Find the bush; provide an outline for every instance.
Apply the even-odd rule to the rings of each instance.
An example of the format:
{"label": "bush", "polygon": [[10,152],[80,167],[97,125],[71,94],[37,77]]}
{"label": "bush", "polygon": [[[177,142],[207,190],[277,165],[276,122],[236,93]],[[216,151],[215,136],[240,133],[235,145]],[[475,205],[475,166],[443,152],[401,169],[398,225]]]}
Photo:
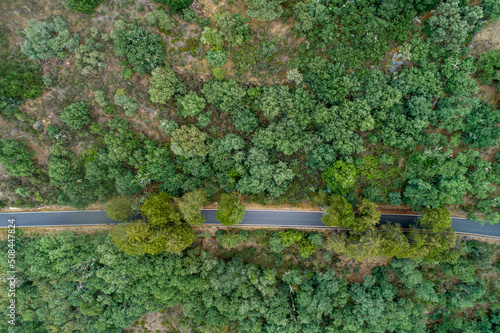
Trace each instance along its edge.
{"label": "bush", "polygon": [[363,196],[371,201],[382,203],[380,202],[385,202],[385,197],[383,191],[378,187],[373,185],[368,187],[363,191]]}
{"label": "bush", "polygon": [[168,6],[168,9],[170,13],[177,13],[181,11],[182,9],[187,8],[192,5],[193,0],[154,0],[157,2]]}
{"label": "bush", "polygon": [[104,108],[108,106],[109,105],[109,101],[107,100],[105,92],[101,90],[98,90],[94,92],[94,98],[96,102],[97,103],[102,107]]}
{"label": "bush", "polygon": [[148,92],[152,103],[165,104],[169,101],[174,94],[176,90],[176,85],[178,81],[174,71],[170,67],[158,67],[153,70],[150,81],[150,86]]}
{"label": "bush", "polygon": [[136,115],[139,108],[139,104],[135,98],[124,95],[117,93],[116,93],[114,97],[115,104],[122,107],[125,111],[125,114],[130,117]]}
{"label": "bush", "polygon": [[27,145],[25,141],[21,141],[6,139],[0,139],[0,162],[5,168],[8,173],[14,176],[28,176],[35,172],[36,168],[33,162],[33,154],[27,149]]}
{"label": "bush", "polygon": [[263,21],[273,20],[278,17],[283,13],[283,9],[280,4],[287,0],[245,0],[248,7],[247,14],[252,18]]}
{"label": "bush", "polygon": [[224,68],[218,67],[214,67],[212,70],[212,72],[214,76],[215,79],[221,81],[225,79],[226,77],[226,71]]}
{"label": "bush", "polygon": [[75,35],[71,36],[66,22],[61,17],[57,16],[51,23],[40,22],[33,19],[28,21],[28,25],[23,32],[26,40],[21,47],[21,52],[33,60],[47,60],[54,57],[63,58],[67,56],[69,52],[73,52],[79,43],[79,35]]}
{"label": "bush", "polygon": [[170,136],[173,132],[179,128],[179,126],[175,121],[167,120],[162,120],[159,127],[166,132],[166,134]]}
{"label": "bush", "polygon": [[91,123],[90,114],[88,106],[85,102],[77,102],[79,103],[74,103],[64,109],[63,113],[61,114],[60,119],[70,127],[74,129],[80,129],[87,125]]}
{"label": "bush", "polygon": [[217,208],[216,218],[224,225],[235,225],[239,223],[243,220],[245,213],[245,206],[241,202],[239,196],[235,193],[223,193],[220,198],[218,207]]}
{"label": "bush", "polygon": [[214,67],[221,67],[226,64],[227,60],[227,52],[225,52],[221,50],[216,50],[212,49],[210,50],[209,50],[206,56],[207,59],[210,65]]}
{"label": "bush", "polygon": [[389,195],[389,200],[390,204],[394,206],[398,206],[402,204],[401,192],[390,192]]}
{"label": "bush", "polygon": [[355,184],[357,180],[357,174],[356,167],[352,164],[348,164],[340,160],[338,160],[331,165],[323,174],[323,179],[332,190],[337,193],[343,194],[348,192]]}
{"label": "bush", "polygon": [[113,220],[120,222],[124,222],[131,218],[133,213],[131,203],[129,199],[123,198],[116,198],[109,203],[106,207],[106,211],[107,217]]}
{"label": "bush", "polygon": [[25,57],[18,54],[1,55],[0,58],[0,81],[0,101],[13,99],[17,101],[21,101],[25,99],[33,99],[41,96],[44,89],[44,85],[42,77],[42,69],[40,65],[27,60]]}
{"label": "bush", "polygon": [[167,32],[171,30],[175,27],[177,23],[174,18],[165,12],[165,11],[159,9],[151,12],[145,17],[149,24],[149,25],[153,25],[155,24],[157,25],[160,32]]}
{"label": "bush", "polygon": [[97,42],[93,39],[85,39],[85,43],[77,47],[75,51],[75,63],[77,67],[81,72],[84,75],[91,73],[95,74],[99,68],[100,69],[104,66],[106,57],[105,58],[105,53],[98,51],[103,48],[103,44]]}
{"label": "bush", "polygon": [[157,67],[163,64],[164,60],[163,48],[161,40],[157,34],[151,34],[141,26],[135,23],[126,23],[120,20],[115,23],[116,28],[113,32],[112,36],[114,39],[114,48],[117,55],[125,57],[128,62],[134,66],[135,71],[141,75],[146,73],[150,73]]}
{"label": "bush", "polygon": [[71,9],[77,12],[79,12],[89,14],[94,12],[97,7],[99,7],[102,2],[102,0],[66,0],[66,2]]}

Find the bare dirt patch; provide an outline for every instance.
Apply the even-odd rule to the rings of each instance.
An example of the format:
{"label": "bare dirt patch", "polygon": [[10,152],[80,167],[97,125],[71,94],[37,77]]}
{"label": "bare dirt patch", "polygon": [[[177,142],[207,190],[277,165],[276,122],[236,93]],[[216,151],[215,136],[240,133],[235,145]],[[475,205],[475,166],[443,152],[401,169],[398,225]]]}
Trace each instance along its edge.
{"label": "bare dirt patch", "polygon": [[469,47],[474,54],[480,53],[490,49],[500,49],[500,19],[496,22],[491,22],[482,29],[474,38],[472,42]]}

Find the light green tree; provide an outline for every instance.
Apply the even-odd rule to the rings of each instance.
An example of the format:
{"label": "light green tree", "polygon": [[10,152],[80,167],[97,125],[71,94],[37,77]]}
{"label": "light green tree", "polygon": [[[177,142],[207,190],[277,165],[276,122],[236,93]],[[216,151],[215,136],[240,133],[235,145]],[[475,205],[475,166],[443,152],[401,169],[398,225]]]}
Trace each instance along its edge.
{"label": "light green tree", "polygon": [[216,218],[224,225],[235,225],[239,223],[243,220],[245,213],[245,206],[241,202],[239,196],[235,193],[223,193],[219,200],[219,204],[217,208]]}

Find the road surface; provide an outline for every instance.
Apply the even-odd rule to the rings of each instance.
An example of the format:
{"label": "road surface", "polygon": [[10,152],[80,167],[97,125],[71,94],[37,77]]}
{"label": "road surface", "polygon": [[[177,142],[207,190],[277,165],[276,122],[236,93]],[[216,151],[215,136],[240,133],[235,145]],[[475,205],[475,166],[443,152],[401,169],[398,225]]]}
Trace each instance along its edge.
{"label": "road surface", "polygon": [[[15,227],[57,226],[101,225],[115,224],[116,222],[107,218],[105,211],[98,211],[65,211],[43,212],[22,212],[0,213],[0,228],[7,227],[9,219],[15,219]],[[283,227],[326,227],[321,222],[322,212],[300,211],[268,210],[247,210],[243,222],[239,225],[256,226]],[[457,232],[496,237],[500,237],[500,224],[492,225],[486,224],[482,227],[480,223],[460,218],[452,218],[452,227]],[[416,215],[382,214],[381,223],[388,221],[401,224],[403,228],[408,228],[419,217]],[[206,218],[206,224],[216,224],[220,223],[216,219],[216,210],[207,209],[202,211]]]}

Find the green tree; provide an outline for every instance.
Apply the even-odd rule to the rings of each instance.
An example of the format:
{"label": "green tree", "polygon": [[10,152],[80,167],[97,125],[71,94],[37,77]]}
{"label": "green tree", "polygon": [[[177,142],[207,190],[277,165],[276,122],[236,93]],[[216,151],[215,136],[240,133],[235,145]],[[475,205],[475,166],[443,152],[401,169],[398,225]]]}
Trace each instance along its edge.
{"label": "green tree", "polygon": [[352,164],[348,164],[341,160],[336,160],[323,174],[323,179],[332,190],[338,193],[344,194],[348,192],[355,184],[357,180],[357,174],[356,167]]}
{"label": "green tree", "polygon": [[63,58],[67,56],[69,52],[73,52],[79,43],[79,34],[71,35],[66,22],[59,16],[56,16],[52,22],[48,23],[37,21],[33,19],[28,21],[28,26],[24,29],[23,33],[26,39],[24,43],[21,47],[21,52],[33,60],[47,60],[54,57]]}
{"label": "green tree", "polygon": [[24,141],[13,140],[7,139],[0,139],[0,162],[5,168],[8,173],[14,176],[28,176],[35,172],[36,168],[33,162],[33,155],[27,148],[27,143]]}
{"label": "green tree", "polygon": [[283,9],[280,4],[286,0],[245,0],[248,7],[247,13],[250,17],[258,20],[265,21],[273,20],[278,17],[283,13]]}
{"label": "green tree", "polygon": [[165,12],[164,10],[158,9],[149,13],[145,17],[149,24],[150,25],[157,25],[160,32],[168,32],[174,28],[177,24],[176,20],[170,15]]}
{"label": "green tree", "polygon": [[220,110],[227,113],[234,114],[243,109],[243,98],[246,94],[246,89],[242,88],[236,81],[232,80],[224,81],[210,80],[205,83],[202,91],[208,103],[212,104],[220,108]]}
{"label": "green tree", "polygon": [[152,103],[165,104],[169,101],[174,94],[176,85],[178,81],[174,71],[170,67],[158,67],[153,70],[151,74],[150,85],[148,92]]}
{"label": "green tree", "polygon": [[216,49],[212,49],[207,52],[206,58],[211,66],[216,67],[221,67],[225,65],[227,61],[227,52],[225,52],[221,50]]}
{"label": "green tree", "polygon": [[104,52],[100,52],[104,45],[101,43],[97,42],[93,39],[87,37],[84,44],[78,46],[75,50],[75,63],[77,67],[83,75],[91,74],[89,73],[95,74],[97,70],[102,68],[105,64],[106,57]]}
{"label": "green tree", "polygon": [[66,2],[69,7],[74,11],[88,14],[93,13],[97,7],[99,7],[102,2],[102,0],[67,0]]}
{"label": "green tree", "polygon": [[106,213],[107,217],[113,220],[120,222],[124,222],[128,220],[132,215],[133,211],[132,210],[132,206],[130,200],[126,198],[116,198],[109,203],[106,207]]}
{"label": "green tree", "polygon": [[233,14],[229,12],[224,12],[215,17],[217,26],[219,29],[220,36],[231,45],[241,45],[251,39],[250,34],[250,29],[247,18],[245,18],[239,14]]}
{"label": "green tree", "polygon": [[223,193],[219,200],[219,204],[217,208],[216,218],[224,225],[235,225],[239,223],[243,220],[245,213],[245,206],[241,202],[239,196],[235,193]]}
{"label": "green tree", "polygon": [[205,27],[202,33],[201,41],[205,44],[209,45],[218,46],[220,47],[223,43],[223,39],[221,34],[218,30],[213,28]]}
{"label": "green tree", "polygon": [[203,157],[208,154],[208,148],[205,142],[207,135],[206,133],[202,132],[196,127],[192,125],[183,125],[178,129],[173,132],[171,138],[171,149],[174,154],[182,156],[186,158],[192,158],[198,156]]}
{"label": "green tree", "polygon": [[422,227],[433,230],[433,232],[438,232],[438,233],[442,232],[446,229],[451,227],[452,222],[450,216],[450,212],[444,207],[441,207],[433,209],[424,209],[422,212],[422,216],[419,220],[419,223]]}
{"label": "green tree", "polygon": [[136,115],[140,105],[134,97],[132,97],[128,96],[121,93],[121,91],[117,91],[117,92],[114,96],[114,100],[115,104],[123,108],[125,111],[126,116],[132,117],[132,116]]}
{"label": "green tree", "polygon": [[41,96],[44,89],[44,86],[42,78],[42,69],[40,65],[27,60],[25,57],[17,53],[0,53],[0,72],[2,72],[0,79],[0,110],[2,110],[2,100],[6,101],[13,99],[19,101],[26,99],[33,99]]}
{"label": "green tree", "polygon": [[128,62],[133,65],[136,72],[140,74],[150,73],[157,67],[163,64],[164,59],[163,48],[159,35],[150,33],[148,31],[138,24],[132,23],[127,23],[122,20],[118,20],[115,24],[115,29],[111,35],[114,39],[114,48],[117,56],[125,57]]}
{"label": "green tree", "polygon": [[206,103],[205,99],[203,97],[199,97],[194,91],[190,91],[187,95],[177,98],[177,103],[179,107],[180,111],[180,115],[184,117],[191,116],[197,116],[205,109]]}
{"label": "green tree", "polygon": [[201,214],[202,207],[208,204],[208,199],[206,193],[204,189],[198,189],[198,190],[186,193],[182,197],[178,202],[179,209],[186,223],[191,224],[202,225],[205,219]]}
{"label": "green tree", "polygon": [[483,17],[483,13],[481,7],[477,6],[472,7],[468,6],[460,6],[460,2],[457,0],[450,0],[440,4],[437,9],[437,13],[429,18],[428,22],[430,34],[430,42],[438,44],[442,44],[446,50],[456,52],[459,48],[461,44],[463,44],[469,33],[473,31],[479,20]]}
{"label": "green tree", "polygon": [[339,194],[335,194],[330,196],[330,205],[327,209],[325,214],[322,217],[322,223],[328,226],[342,226],[347,228],[351,228],[355,226],[355,219],[354,212],[352,206],[344,197]]}
{"label": "green tree", "polygon": [[79,103],[74,103],[69,106],[65,108],[60,117],[60,119],[70,127],[74,129],[80,129],[87,125],[91,123],[90,114],[88,106],[85,102],[77,102]]}
{"label": "green tree", "polygon": [[149,223],[153,227],[159,227],[174,223],[174,224],[178,224],[180,221],[180,215],[178,210],[174,207],[172,202],[172,198],[169,194],[165,192],[161,192],[161,193],[153,195],[145,201],[143,205],[141,206],[141,210],[145,215]]}
{"label": "green tree", "polygon": [[157,2],[168,6],[168,9],[170,13],[177,13],[181,11],[182,9],[187,8],[192,4],[193,0],[154,0]]}
{"label": "green tree", "polygon": [[355,219],[355,224],[350,228],[356,232],[363,232],[370,229],[374,229],[375,225],[379,223],[381,214],[377,210],[377,205],[369,200],[363,199],[360,205],[356,208],[358,209],[358,213]]}

